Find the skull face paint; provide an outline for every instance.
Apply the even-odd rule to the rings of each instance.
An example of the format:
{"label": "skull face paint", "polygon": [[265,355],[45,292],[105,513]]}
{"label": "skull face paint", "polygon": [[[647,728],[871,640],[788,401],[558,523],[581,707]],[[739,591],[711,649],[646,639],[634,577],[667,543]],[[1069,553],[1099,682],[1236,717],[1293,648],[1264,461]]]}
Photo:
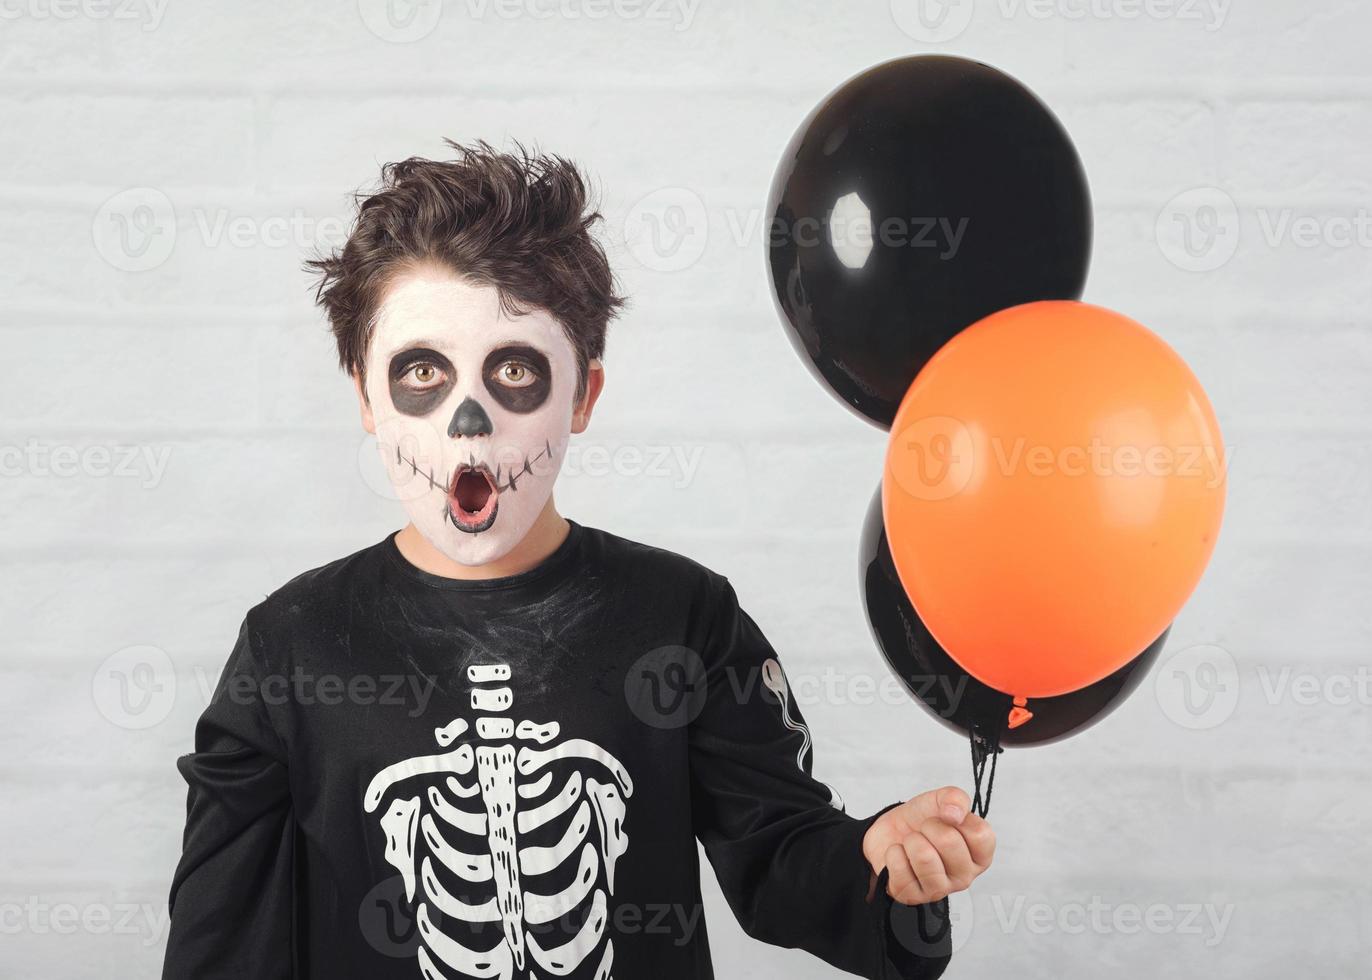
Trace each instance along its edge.
{"label": "skull face paint", "polygon": [[448,558],[465,565],[481,565],[502,558],[526,535],[550,497],[571,430],[578,373],[575,351],[557,319],[541,309],[513,317],[503,311],[496,288],[472,283],[450,270],[426,266],[397,278],[380,307],[366,360],[366,391],[380,451],[391,481],[410,518],[425,539]]}

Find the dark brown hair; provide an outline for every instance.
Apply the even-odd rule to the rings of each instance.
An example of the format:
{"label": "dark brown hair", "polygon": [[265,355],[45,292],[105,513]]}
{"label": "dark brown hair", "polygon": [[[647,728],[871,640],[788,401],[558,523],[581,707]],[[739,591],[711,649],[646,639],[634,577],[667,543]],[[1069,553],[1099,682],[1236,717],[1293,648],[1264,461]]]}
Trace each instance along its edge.
{"label": "dark brown hair", "polygon": [[457,155],[451,162],[412,158],[384,165],[379,188],[356,196],[358,214],[343,248],[305,263],[307,269],[319,274],[315,301],[326,310],[343,369],[361,379],[377,310],[395,275],[428,261],[440,263],[478,284],[495,286],[508,316],[543,308],[560,322],[578,356],[578,398],[583,391],[589,359],[602,356],[608,322],[622,305],[604,250],[590,232],[601,216],[590,204],[586,178],[570,160],[515,146],[512,153],[497,152],[484,140],[468,147],[445,139]]}

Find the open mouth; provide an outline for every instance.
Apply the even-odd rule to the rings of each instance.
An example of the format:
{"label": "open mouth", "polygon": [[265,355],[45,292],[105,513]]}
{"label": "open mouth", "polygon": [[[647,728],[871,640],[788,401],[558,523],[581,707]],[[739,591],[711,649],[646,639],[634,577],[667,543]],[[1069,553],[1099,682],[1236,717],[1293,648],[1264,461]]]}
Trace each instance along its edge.
{"label": "open mouth", "polygon": [[495,520],[498,507],[498,494],[495,481],[485,464],[475,465],[465,465],[458,468],[448,489],[448,504],[447,513],[452,523],[461,531],[475,533],[488,529]]}
{"label": "open mouth", "polygon": [[534,473],[534,467],[541,461],[554,459],[551,443],[545,440],[545,446],[532,455],[523,454],[522,465],[511,465],[502,477],[502,466],[498,465],[493,473],[486,463],[477,461],[473,453],[467,463],[459,464],[447,486],[439,480],[430,466],[421,466],[418,459],[406,456],[398,446],[386,446],[395,453],[394,465],[402,479],[406,470],[415,477],[422,477],[432,490],[446,489],[447,503],[445,510],[448,520],[460,530],[470,533],[484,531],[494,523],[498,506],[498,496],[506,491],[518,492],[520,480],[526,475]]}

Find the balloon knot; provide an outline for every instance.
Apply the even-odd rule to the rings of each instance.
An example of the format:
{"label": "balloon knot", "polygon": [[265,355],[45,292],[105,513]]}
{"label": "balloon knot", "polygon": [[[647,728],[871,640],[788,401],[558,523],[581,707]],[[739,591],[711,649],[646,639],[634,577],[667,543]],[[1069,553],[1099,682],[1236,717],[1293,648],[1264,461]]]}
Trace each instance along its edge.
{"label": "balloon knot", "polygon": [[1028,710],[1023,704],[1024,699],[1016,699],[1016,702],[1010,711],[1008,717],[1008,729],[1015,729],[1030,721],[1034,716],[1033,712]]}

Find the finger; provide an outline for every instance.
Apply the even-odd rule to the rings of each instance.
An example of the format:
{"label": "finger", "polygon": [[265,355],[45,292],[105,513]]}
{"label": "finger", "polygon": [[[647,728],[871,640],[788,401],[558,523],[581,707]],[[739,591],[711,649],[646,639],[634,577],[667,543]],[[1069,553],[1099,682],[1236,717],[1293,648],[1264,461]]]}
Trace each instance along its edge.
{"label": "finger", "polygon": [[[943,872],[948,881],[948,892],[966,888],[980,871],[973,861],[966,841],[960,832],[960,828],[951,826],[937,819],[931,819],[921,826],[921,833],[932,845],[938,854]],[[925,879],[920,875],[921,883]]]}
{"label": "finger", "polygon": [[971,809],[971,801],[967,794],[956,786],[948,786],[921,794],[908,802],[913,812],[910,825],[917,827],[926,819],[937,817],[954,826],[959,825]]}
{"label": "finger", "polygon": [[901,845],[893,844],[888,848],[885,858],[885,868],[888,872],[887,894],[893,899],[906,905],[921,904],[927,900],[922,897],[918,883],[905,851]]}
{"label": "finger", "polygon": [[966,792],[955,786],[948,786],[936,791],[938,803],[938,816],[946,822],[955,826],[961,823],[971,811],[971,801]]}
{"label": "finger", "polygon": [[863,839],[863,851],[873,869],[879,873],[887,850],[905,836],[911,829],[899,806],[880,815],[869,828]]}
{"label": "finger", "polygon": [[[951,883],[942,857],[938,849],[925,833],[918,832],[906,838],[902,845],[922,896],[921,902],[935,901],[946,896],[951,889]],[[955,831],[935,819],[925,824],[937,824],[945,829]]]}
{"label": "finger", "polygon": [[995,833],[989,822],[975,814],[969,814],[957,828],[967,845],[971,858],[980,870],[984,870],[990,866],[994,856],[996,845]]}

